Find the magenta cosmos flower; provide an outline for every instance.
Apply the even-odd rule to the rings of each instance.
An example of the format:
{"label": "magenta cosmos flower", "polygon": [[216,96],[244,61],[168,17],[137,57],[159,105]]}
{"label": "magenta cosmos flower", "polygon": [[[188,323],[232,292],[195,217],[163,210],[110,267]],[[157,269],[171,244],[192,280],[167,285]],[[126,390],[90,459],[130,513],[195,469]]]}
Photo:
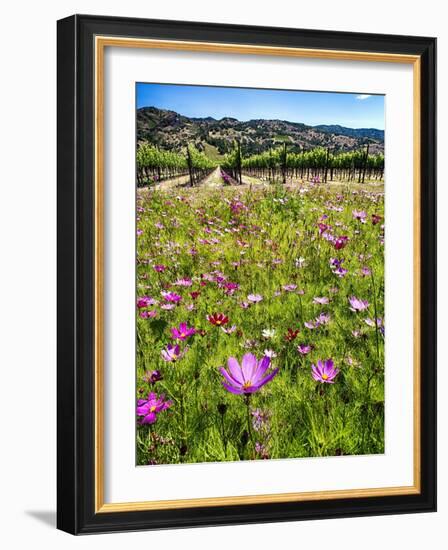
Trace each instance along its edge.
{"label": "magenta cosmos flower", "polygon": [[254,354],[248,353],[243,356],[241,366],[236,359],[231,356],[228,360],[228,372],[223,366],[220,370],[226,381],[222,385],[230,392],[236,394],[250,394],[255,392],[268,382],[277,374],[279,369],[277,368],[272,371],[266,376],[264,376],[270,365],[270,357],[264,356],[259,362]]}
{"label": "magenta cosmos flower", "polygon": [[365,300],[358,299],[357,297],[353,296],[352,295],[349,299],[350,306],[350,310],[354,312],[362,311],[368,308],[369,304],[369,302]]}
{"label": "magenta cosmos flower", "polygon": [[335,378],[339,372],[339,369],[335,368],[332,359],[328,359],[323,361],[321,360],[318,361],[316,367],[313,363],[312,367],[312,377],[317,381],[323,383],[328,383],[333,384]]}
{"label": "magenta cosmos flower", "polygon": [[172,403],[171,401],[164,401],[164,395],[157,396],[155,393],[151,392],[146,400],[144,399],[139,399],[137,402],[137,406],[136,410],[137,416],[144,417],[139,420],[140,424],[152,424],[156,422],[158,413],[171,407]]}
{"label": "magenta cosmos flower", "polygon": [[154,299],[148,296],[142,296],[137,298],[137,307],[140,308],[145,308],[155,304],[156,302]]}
{"label": "magenta cosmos flower", "polygon": [[164,299],[168,302],[176,303],[182,300],[182,297],[179,295],[173,292],[169,292],[163,291],[161,293]]}
{"label": "magenta cosmos flower", "polygon": [[173,339],[177,339],[183,341],[185,340],[196,333],[196,330],[192,327],[188,327],[186,323],[184,322],[179,324],[179,327],[175,327],[171,328],[171,334]]}

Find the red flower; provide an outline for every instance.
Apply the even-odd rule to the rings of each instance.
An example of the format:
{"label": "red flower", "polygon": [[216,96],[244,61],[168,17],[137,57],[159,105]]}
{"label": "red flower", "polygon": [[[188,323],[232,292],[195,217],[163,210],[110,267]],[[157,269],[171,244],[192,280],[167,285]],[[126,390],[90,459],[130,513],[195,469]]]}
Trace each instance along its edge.
{"label": "red flower", "polygon": [[339,250],[343,248],[347,245],[348,241],[348,237],[346,236],[341,236],[337,238],[336,238],[333,244],[335,249]]}
{"label": "red flower", "polygon": [[299,329],[295,329],[288,328],[288,330],[285,336],[285,340],[289,342],[293,341],[298,335],[300,331]]}
{"label": "red flower", "polygon": [[194,292],[190,292],[190,295],[193,300],[197,299],[200,294],[200,292],[198,291],[192,291]]}
{"label": "red flower", "polygon": [[217,326],[221,326],[227,324],[229,320],[229,318],[225,315],[221,313],[215,313],[215,314],[207,316],[207,320],[212,324]]}

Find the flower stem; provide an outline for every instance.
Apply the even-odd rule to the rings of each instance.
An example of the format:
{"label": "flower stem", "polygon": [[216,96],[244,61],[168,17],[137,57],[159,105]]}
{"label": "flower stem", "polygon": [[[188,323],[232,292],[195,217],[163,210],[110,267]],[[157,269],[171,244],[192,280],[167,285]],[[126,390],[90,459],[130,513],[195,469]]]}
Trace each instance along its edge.
{"label": "flower stem", "polygon": [[[250,406],[250,394],[245,394],[244,399],[245,399],[247,414],[247,423],[248,429],[249,439],[252,444],[253,447],[255,448],[253,437],[251,421]],[[248,450],[248,458],[250,458],[249,449]],[[247,447],[248,449],[248,444]]]}

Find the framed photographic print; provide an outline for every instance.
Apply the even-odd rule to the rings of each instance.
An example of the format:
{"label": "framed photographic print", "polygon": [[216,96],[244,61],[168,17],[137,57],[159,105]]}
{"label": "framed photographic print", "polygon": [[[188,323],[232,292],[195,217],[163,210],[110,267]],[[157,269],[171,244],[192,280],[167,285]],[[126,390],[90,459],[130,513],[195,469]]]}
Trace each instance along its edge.
{"label": "framed photographic print", "polygon": [[436,423],[435,39],[429,38],[75,15],[58,22],[58,527],[72,534],[432,511],[436,510]]}

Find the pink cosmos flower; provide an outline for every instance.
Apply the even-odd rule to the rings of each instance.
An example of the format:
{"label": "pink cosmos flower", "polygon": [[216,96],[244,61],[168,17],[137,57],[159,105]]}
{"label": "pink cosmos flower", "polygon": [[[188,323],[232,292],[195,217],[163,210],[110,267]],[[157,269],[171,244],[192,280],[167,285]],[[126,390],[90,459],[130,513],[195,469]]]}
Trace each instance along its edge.
{"label": "pink cosmos flower", "polygon": [[248,300],[253,303],[257,303],[263,300],[263,298],[261,295],[257,294],[251,294],[247,296],[247,298]]}
{"label": "pink cosmos flower", "polygon": [[320,325],[326,325],[330,322],[331,316],[330,318],[330,314],[326,313],[322,313],[314,320]]}
{"label": "pink cosmos flower", "polygon": [[349,309],[354,312],[357,312],[362,311],[368,308],[369,304],[369,302],[365,300],[358,299],[357,297],[353,296],[349,297],[349,302],[351,307]]}
{"label": "pink cosmos flower", "polygon": [[325,305],[329,303],[329,298],[325,297],[314,297],[313,299],[313,303],[323,305]]}
{"label": "pink cosmos flower", "polygon": [[367,213],[364,211],[353,210],[352,213],[353,218],[361,222],[362,223],[366,223]]}
{"label": "pink cosmos flower", "polygon": [[231,334],[235,332],[237,328],[236,325],[232,325],[231,327],[227,327],[221,326],[221,330],[225,333],[227,334]]}
{"label": "pink cosmos flower", "polygon": [[188,278],[180,278],[182,279],[178,279],[174,284],[174,285],[179,286],[188,287],[192,286],[192,280]]}
{"label": "pink cosmos flower", "polygon": [[223,286],[227,295],[231,295],[239,288],[239,284],[231,282],[225,282]]}
{"label": "pink cosmos flower", "polygon": [[340,278],[343,278],[348,272],[348,270],[342,267],[339,267],[335,269],[334,268],[333,273]]}
{"label": "pink cosmos flower", "polygon": [[195,328],[192,327],[188,327],[186,323],[182,322],[183,323],[180,323],[179,327],[175,327],[171,328],[171,334],[173,339],[177,339],[183,341],[187,339],[189,337],[195,334],[196,332]]}
{"label": "pink cosmos flower", "polygon": [[151,371],[147,371],[143,376],[143,381],[144,381],[152,385],[153,385],[158,381],[162,380],[164,378],[163,377],[159,370],[155,370]]}
{"label": "pink cosmos flower", "polygon": [[265,356],[258,362],[256,356],[250,353],[246,353],[242,359],[241,366],[235,358],[231,357],[228,360],[228,371],[222,367],[220,371],[226,381],[222,385],[230,392],[236,394],[250,394],[257,391],[268,382],[273,379],[280,369],[275,369],[265,376],[265,375],[270,366],[270,358]]}
{"label": "pink cosmos flower", "polygon": [[185,351],[181,352],[180,346],[177,343],[176,345],[168,344],[166,348],[161,351],[161,355],[163,359],[167,362],[175,362],[179,359],[182,358],[185,353]]}
{"label": "pink cosmos flower", "polygon": [[322,383],[326,383],[333,384],[336,377],[339,372],[339,369],[335,368],[332,359],[328,359],[323,361],[321,360],[318,361],[316,367],[313,363],[312,367],[312,377],[317,381]]}
{"label": "pink cosmos flower", "polygon": [[139,312],[139,316],[143,319],[148,319],[153,318],[157,316],[157,310],[153,310],[147,311],[149,310],[144,310]]}
{"label": "pink cosmos flower", "polygon": [[330,226],[326,224],[322,223],[318,223],[319,230],[319,234],[321,235],[329,229],[330,229]]}
{"label": "pink cosmos flower", "polygon": [[283,285],[283,290],[287,292],[292,292],[297,289],[297,285],[293,284],[286,284],[288,285]]}
{"label": "pink cosmos flower", "polygon": [[155,393],[151,392],[146,400],[140,398],[137,402],[137,408],[136,410],[137,416],[144,417],[138,421],[141,424],[154,424],[157,420],[157,414],[167,409],[172,406],[172,401],[165,401],[163,393],[159,398]]}
{"label": "pink cosmos flower", "polygon": [[299,344],[297,348],[297,351],[302,355],[306,355],[310,353],[313,349],[314,346],[310,345],[303,344]]}
{"label": "pink cosmos flower", "polygon": [[383,325],[383,321],[381,318],[377,318],[376,321],[370,318],[367,318],[363,320],[368,326],[373,327],[377,326],[380,327]]}

